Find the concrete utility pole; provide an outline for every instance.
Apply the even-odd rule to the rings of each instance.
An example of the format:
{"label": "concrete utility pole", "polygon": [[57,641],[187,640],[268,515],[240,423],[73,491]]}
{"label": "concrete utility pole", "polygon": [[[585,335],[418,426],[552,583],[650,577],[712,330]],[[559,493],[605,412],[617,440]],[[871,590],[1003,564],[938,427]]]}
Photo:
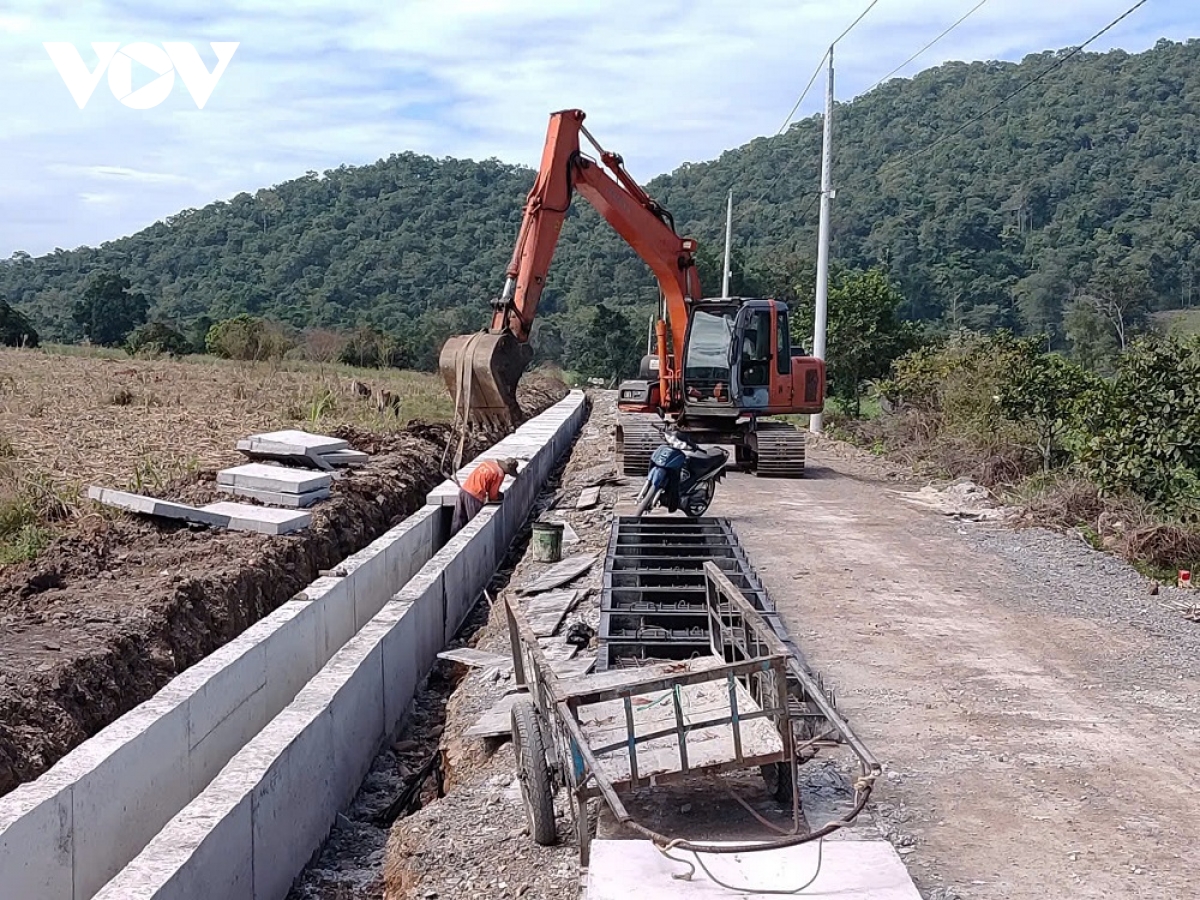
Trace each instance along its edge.
{"label": "concrete utility pole", "polygon": [[[826,348],[830,223],[830,202],[834,194],[831,175],[831,139],[834,98],[834,79],[833,46],[829,51],[829,66],[823,134],[821,183],[813,348],[813,356],[825,360]],[[823,415],[818,413],[810,416],[810,431],[820,434],[823,428]]]}
{"label": "concrete utility pole", "polygon": [[722,298],[729,298],[731,271],[731,244],[733,207],[732,202],[732,188],[728,195],[724,264],[722,290]]}

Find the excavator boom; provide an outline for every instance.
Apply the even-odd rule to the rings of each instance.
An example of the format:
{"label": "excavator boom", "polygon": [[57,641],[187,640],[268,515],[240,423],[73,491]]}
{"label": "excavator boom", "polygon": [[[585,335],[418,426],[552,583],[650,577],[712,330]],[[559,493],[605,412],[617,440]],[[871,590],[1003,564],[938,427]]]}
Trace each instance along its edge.
{"label": "excavator boom", "polygon": [[[510,427],[522,418],[516,395],[517,383],[532,358],[530,335],[551,262],[574,192],[583,195],[651,268],[661,286],[672,348],[667,348],[664,334],[659,341],[660,392],[664,402],[680,395],[681,388],[674,360],[682,351],[687,327],[687,302],[702,295],[694,263],[695,241],[678,236],[669,215],[626,173],[620,156],[603,150],[582,125],[586,114],[577,109],[552,113],[539,172],[525,203],[522,223],[500,297],[493,300],[490,327],[476,334],[451,337],[444,346],[438,364],[459,413],[471,422]],[[581,133],[597,148],[603,168],[580,152]]]}

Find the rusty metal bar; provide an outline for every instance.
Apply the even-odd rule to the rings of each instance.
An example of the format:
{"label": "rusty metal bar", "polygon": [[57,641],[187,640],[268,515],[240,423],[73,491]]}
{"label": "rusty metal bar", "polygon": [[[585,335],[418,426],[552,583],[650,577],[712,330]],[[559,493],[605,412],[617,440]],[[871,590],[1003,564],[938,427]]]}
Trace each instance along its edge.
{"label": "rusty metal bar", "polygon": [[632,695],[625,695],[623,704],[625,713],[627,733],[627,744],[629,752],[630,770],[630,787],[636,787],[638,779],[637,756],[637,742],[636,728],[633,717],[632,702]]}
{"label": "rusty metal bar", "polygon": [[676,687],[671,692],[676,722],[682,772],[686,773],[690,771],[688,760],[686,741],[687,730],[684,722],[681,698],[681,691]]}
{"label": "rusty metal bar", "polygon": [[[743,748],[736,691],[737,683],[732,673],[728,678],[729,694],[735,755],[738,762],[743,761]],[[783,708],[786,715],[786,704]]]}

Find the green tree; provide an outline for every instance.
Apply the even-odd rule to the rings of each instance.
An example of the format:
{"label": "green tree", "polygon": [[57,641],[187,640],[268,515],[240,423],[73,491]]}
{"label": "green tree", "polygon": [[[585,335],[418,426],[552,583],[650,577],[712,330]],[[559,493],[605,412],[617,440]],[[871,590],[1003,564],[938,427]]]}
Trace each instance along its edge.
{"label": "green tree", "polygon": [[1042,353],[1039,338],[1020,341],[1011,346],[1006,354],[1005,377],[1000,383],[998,398],[1003,413],[1012,421],[1029,424],[1033,428],[1044,471],[1048,472],[1065,454],[1062,440],[1065,433],[1077,426],[1081,403],[1095,382],[1083,368],[1055,353]]}
{"label": "green tree", "polygon": [[1097,314],[1108,324],[1120,350],[1124,351],[1135,336],[1146,329],[1149,309],[1149,291],[1145,278],[1141,276],[1122,276],[1118,274],[1106,274],[1094,280],[1083,299],[1092,304]]}
{"label": "green tree", "polygon": [[88,340],[95,344],[112,347],[120,346],[137,326],[145,322],[150,303],[143,293],[131,291],[131,283],[125,278],[112,272],[102,272],[93,276],[81,300],[77,301],[72,312],[73,319],[82,329]]}
{"label": "green tree", "polygon": [[1073,357],[1085,369],[1103,374],[1111,374],[1120,350],[1112,328],[1098,310],[1092,299],[1087,297],[1076,297],[1066,308],[1063,319],[1063,327]]}
{"label": "green tree", "polygon": [[37,347],[39,343],[39,335],[27,316],[15,310],[5,301],[0,298],[0,344],[17,347]]}
{"label": "green tree", "polygon": [[215,323],[211,317],[204,315],[196,319],[187,329],[187,336],[189,343],[189,352],[197,354],[209,353],[206,341],[209,332]]}
{"label": "green tree", "polygon": [[131,355],[149,355],[166,354],[174,356],[181,356],[192,352],[191,342],[177,330],[162,322],[152,322],[141,326],[133,331],[125,343],[125,349]]}
{"label": "green tree", "polygon": [[[867,271],[838,271],[833,273],[829,290],[826,338],[826,361],[829,390],[853,416],[861,415],[861,399],[865,383],[886,376],[895,360],[914,348],[921,340],[916,324],[900,319],[899,311],[906,301],[882,269],[874,268]],[[813,320],[815,300],[810,296],[800,297],[798,315],[792,317],[792,341],[798,345],[811,347],[810,324]]]}
{"label": "green tree", "polygon": [[625,314],[602,303],[596,306],[590,323],[582,335],[582,340],[572,341],[570,347],[572,366],[587,377],[596,377],[611,381],[634,376],[642,356],[644,341]]}

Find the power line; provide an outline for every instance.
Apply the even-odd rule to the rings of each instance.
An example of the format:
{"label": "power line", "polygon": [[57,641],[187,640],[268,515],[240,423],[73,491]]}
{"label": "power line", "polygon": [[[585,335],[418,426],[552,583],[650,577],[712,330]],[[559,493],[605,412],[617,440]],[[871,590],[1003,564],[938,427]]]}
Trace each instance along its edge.
{"label": "power line", "polygon": [[[812,76],[775,136],[779,136],[784,132],[818,78],[834,47],[854,29],[881,0],[872,0],[868,5],[848,27],[833,40],[819,62]],[[759,203],[765,200],[787,167],[783,166],[778,172],[759,199]]]}
{"label": "power line", "polygon": [[931,151],[989,115],[1007,102],[1039,82],[1045,77],[1060,67],[1144,5],[1149,0],[1141,0],[1084,42],[1028,80],[992,106],[970,119],[948,134],[944,135],[925,147],[901,159],[880,167],[881,172],[892,166],[911,161]]}
{"label": "power line", "polygon": [[795,114],[813,86],[816,80],[819,76],[829,55],[829,50],[826,50],[819,62],[811,78],[784,121],[777,132],[776,137],[783,133],[790,123],[792,118]]}
{"label": "power line", "polygon": [[832,42],[831,47],[839,42],[851,32],[866,16],[877,4],[880,0],[873,0],[861,14]]}
{"label": "power line", "polygon": [[868,92],[891,78],[918,58],[954,30],[989,1],[987,0],[980,0],[975,6],[954,23],[910,57],[874,84]]}
{"label": "power line", "polygon": [[834,46],[850,33],[881,0],[873,0],[856,19],[836,38],[832,42],[819,62],[811,78],[777,133],[777,136],[785,130],[802,103],[813,86]]}

